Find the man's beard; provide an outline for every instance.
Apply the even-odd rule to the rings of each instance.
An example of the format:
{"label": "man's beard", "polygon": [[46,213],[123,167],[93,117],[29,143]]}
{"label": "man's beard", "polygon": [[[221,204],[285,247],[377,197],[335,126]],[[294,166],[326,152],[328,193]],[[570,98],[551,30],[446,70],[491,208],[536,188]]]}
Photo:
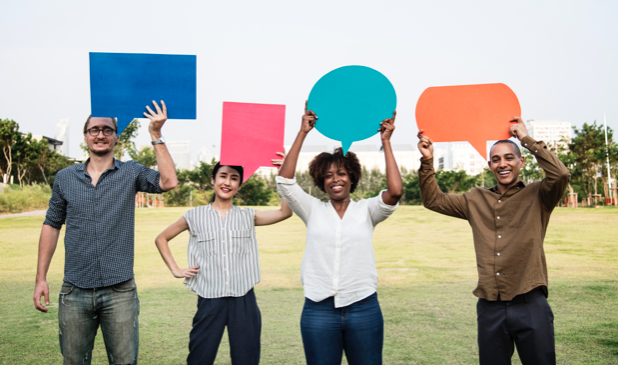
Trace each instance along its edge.
{"label": "man's beard", "polygon": [[100,157],[104,156],[110,153],[111,152],[113,152],[115,145],[105,150],[100,150],[96,151],[89,147],[89,149],[90,153]]}

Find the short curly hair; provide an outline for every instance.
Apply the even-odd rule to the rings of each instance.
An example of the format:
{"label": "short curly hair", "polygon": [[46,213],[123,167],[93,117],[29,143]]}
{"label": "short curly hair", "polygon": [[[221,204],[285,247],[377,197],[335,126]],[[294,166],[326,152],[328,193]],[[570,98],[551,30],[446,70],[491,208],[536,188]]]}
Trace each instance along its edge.
{"label": "short curly hair", "polygon": [[323,152],[313,158],[309,165],[309,173],[314,183],[321,191],[325,192],[324,183],[325,176],[331,165],[335,163],[337,167],[343,167],[347,172],[351,181],[351,194],[355,191],[362,174],[362,167],[355,153],[350,151],[344,156],[342,148],[337,148],[333,153]]}

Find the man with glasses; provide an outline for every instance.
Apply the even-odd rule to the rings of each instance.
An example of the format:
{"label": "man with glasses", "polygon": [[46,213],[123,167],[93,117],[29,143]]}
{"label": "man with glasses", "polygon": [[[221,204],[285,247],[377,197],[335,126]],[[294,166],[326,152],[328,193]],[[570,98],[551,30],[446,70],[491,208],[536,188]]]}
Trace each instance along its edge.
{"label": "man with glasses", "polygon": [[97,330],[100,324],[110,364],[136,364],[138,352],[138,323],[139,303],[133,271],[134,257],[134,222],[135,196],[138,191],[159,193],[173,189],[177,184],[176,170],[160,130],[167,119],[167,109],[162,100],[161,107],[153,100],[155,111],[147,106],[144,115],[150,119],[149,131],[152,138],[159,171],[153,170],[133,161],[123,162],[113,158],[114,147],[118,142],[116,118],[88,118],[84,126],[84,141],[88,147],[90,156],[86,162],[58,171],[53,186],[52,194],[40,238],[36,282],[33,300],[36,309],[47,313],[47,308],[41,304],[41,296],[45,298],[45,305],[49,305],[49,288],[46,277],[57,243],[61,227],[66,222],[64,282],[60,291],[58,308],[60,349],[66,364],[90,364],[92,351]]}

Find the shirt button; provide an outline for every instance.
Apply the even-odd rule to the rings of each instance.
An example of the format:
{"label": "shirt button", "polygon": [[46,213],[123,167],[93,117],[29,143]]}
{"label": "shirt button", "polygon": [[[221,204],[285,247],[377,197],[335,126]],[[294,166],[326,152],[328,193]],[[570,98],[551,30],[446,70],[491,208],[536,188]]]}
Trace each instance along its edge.
{"label": "shirt button", "polygon": [[497,276],[501,275],[499,274],[501,273],[496,273]]}
{"label": "shirt button", "polygon": [[498,238],[502,238],[502,236],[500,235],[498,235]]}
{"label": "shirt button", "polygon": [[539,151],[535,150],[536,153]]}
{"label": "shirt button", "polygon": [[502,200],[498,200],[499,204],[501,201]]}
{"label": "shirt button", "polygon": [[500,216],[498,216],[497,219],[500,219]]}
{"label": "shirt button", "polygon": [[[497,252],[497,256],[500,256],[502,254],[498,253]],[[497,275],[498,275],[498,274],[497,273]]]}
{"label": "shirt button", "polygon": [[527,144],[529,143],[525,143],[525,146],[529,145]]}

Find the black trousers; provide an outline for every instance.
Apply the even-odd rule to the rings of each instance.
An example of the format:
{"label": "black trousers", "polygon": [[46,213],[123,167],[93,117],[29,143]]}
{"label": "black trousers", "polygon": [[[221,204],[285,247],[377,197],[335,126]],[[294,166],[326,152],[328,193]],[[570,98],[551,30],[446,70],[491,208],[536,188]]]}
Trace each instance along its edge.
{"label": "black trousers", "polygon": [[209,299],[198,297],[198,310],[193,320],[193,327],[190,333],[189,352],[187,360],[188,365],[199,364],[213,364],[226,326],[228,327],[231,359],[233,365],[259,364],[260,353],[261,316],[253,288],[247,294],[241,297],[226,297]]}
{"label": "black trousers", "polygon": [[524,365],[537,364],[556,364],[553,320],[554,316],[541,288],[537,288],[529,292],[515,297],[510,301],[489,301],[480,298],[477,303],[478,325],[478,340],[480,364],[489,365],[511,364],[515,343],[520,359]]}

